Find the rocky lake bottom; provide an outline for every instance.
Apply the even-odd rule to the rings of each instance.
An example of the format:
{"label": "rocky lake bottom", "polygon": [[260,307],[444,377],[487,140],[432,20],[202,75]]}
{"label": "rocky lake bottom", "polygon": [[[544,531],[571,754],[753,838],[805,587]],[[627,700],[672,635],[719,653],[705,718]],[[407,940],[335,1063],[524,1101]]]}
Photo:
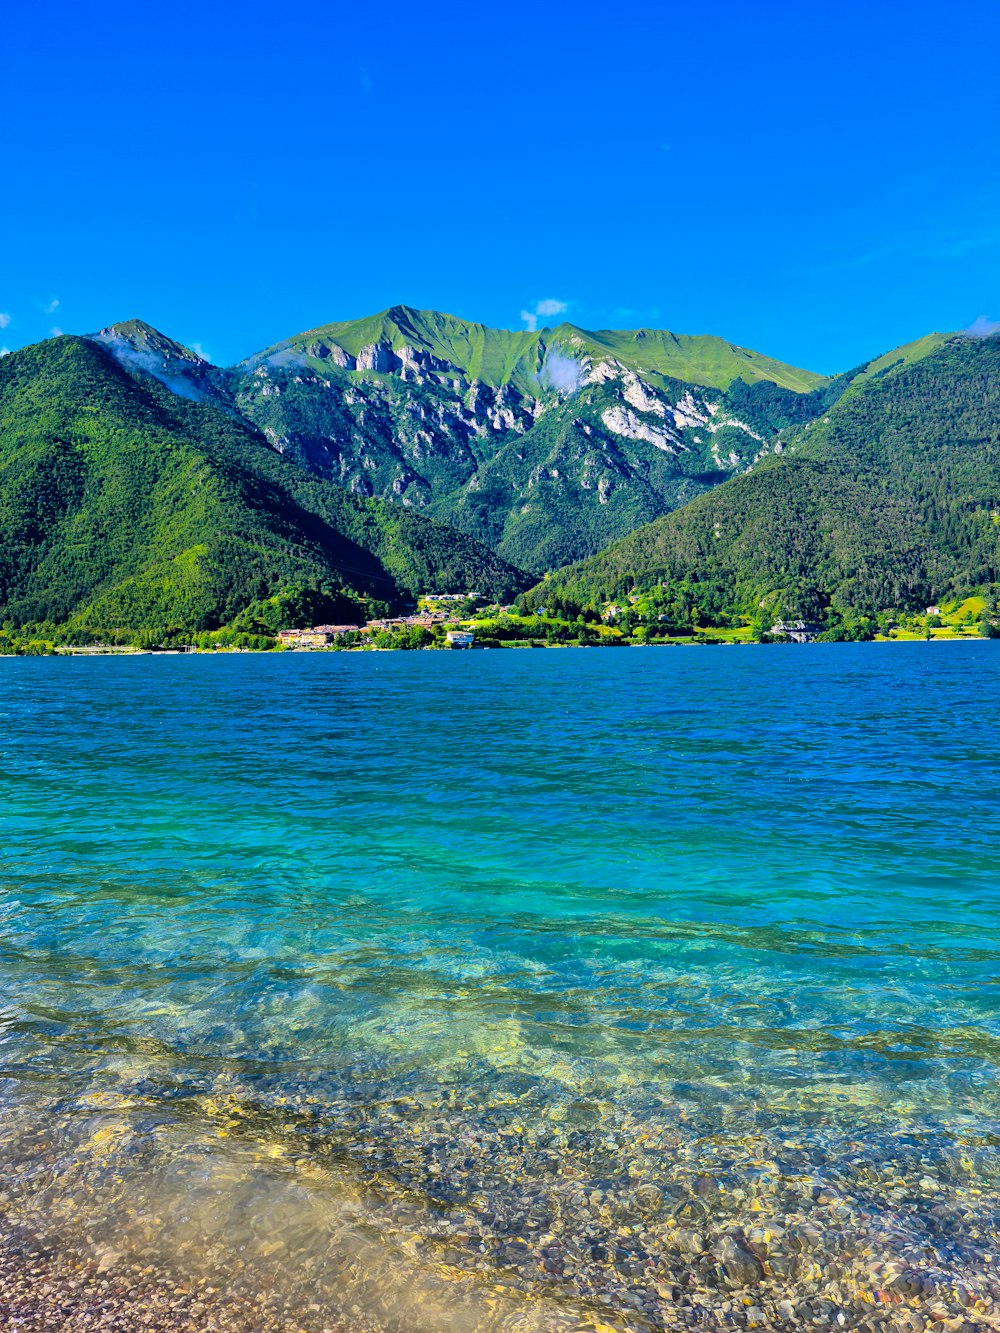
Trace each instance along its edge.
{"label": "rocky lake bottom", "polygon": [[971,1333],[1000,1327],[1000,1144],[996,753],[1000,647],[837,645],[778,653],[441,655],[14,660],[0,663],[0,1099],[0,1314],[9,1328],[472,1333],[820,1328]]}

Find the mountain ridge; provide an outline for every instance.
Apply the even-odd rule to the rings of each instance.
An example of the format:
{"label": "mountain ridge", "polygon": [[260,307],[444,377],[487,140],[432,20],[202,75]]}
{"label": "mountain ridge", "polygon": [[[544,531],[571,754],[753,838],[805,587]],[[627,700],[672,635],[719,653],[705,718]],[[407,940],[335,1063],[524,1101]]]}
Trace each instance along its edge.
{"label": "mountain ridge", "polygon": [[[373,315],[316,326],[273,345],[237,364],[250,364],[294,349],[318,361],[327,359],[334,346],[356,361],[366,347],[382,345],[394,353],[414,344],[464,373],[468,382],[478,380],[495,388],[514,379],[522,390],[541,384],[538,375],[548,347],[566,348],[587,359],[625,356],[633,368],[706,387],[725,389],[742,371],[753,381],[766,379],[799,392],[811,391],[832,378],[786,364],[714,335],[688,335],[660,329],[588,330],[568,322],[531,331],[501,329],[435,311],[395,305]],[[366,364],[361,369],[378,369]]]}
{"label": "mountain ridge", "polygon": [[[305,588],[331,608],[396,605],[444,583],[508,597],[547,571],[545,587],[593,602],[654,577],[693,581],[733,614],[769,598],[790,608],[911,599],[992,575],[984,515],[1000,502],[992,451],[993,342],[932,333],[836,376],[782,383],[767,377],[775,363],[720,340],[655,331],[585,335],[568,324],[532,332],[491,330],[435,313],[394,306],[378,315],[305,332],[230,368],[218,367],[138,318],[107,326],[89,338],[57,337],[0,360],[0,604],[10,622],[68,621],[84,627],[172,622],[199,627],[228,624],[256,603]],[[702,358],[686,375],[729,380],[727,389],[661,373],[666,356]],[[956,465],[958,417],[979,440]]]}
{"label": "mountain ridge", "polygon": [[[153,375],[174,391],[197,401],[208,398],[253,423],[281,453],[336,486],[423,512],[492,547],[507,561],[536,573],[595,552],[634,527],[676,507],[752,463],[767,439],[781,426],[808,413],[812,396],[824,392],[830,381],[709,335],[691,336],[656,330],[589,332],[569,323],[534,331],[498,330],[441,313],[397,305],[369,317],[323,325],[288,338],[228,368],[213,367],[141,322],[107,326],[98,336],[125,364]],[[158,345],[166,352],[155,365]]]}
{"label": "mountain ridge", "polygon": [[158,366],[150,364],[155,337],[146,326],[111,326],[99,336],[118,354],[184,396],[212,400],[255,424],[279,452],[333,485],[420,511],[472,536],[513,564],[537,573],[589,556],[641,525],[675,509],[756,463],[783,430],[813,419],[869,375],[888,374],[935,349],[948,335],[929,335],[832,379],[795,369],[716,337],[648,330],[587,332],[567,323],[535,331],[496,330],[445,314],[398,305],[369,317],[324,325],[286,339],[225,370],[192,360],[192,354],[163,338],[171,354]]}

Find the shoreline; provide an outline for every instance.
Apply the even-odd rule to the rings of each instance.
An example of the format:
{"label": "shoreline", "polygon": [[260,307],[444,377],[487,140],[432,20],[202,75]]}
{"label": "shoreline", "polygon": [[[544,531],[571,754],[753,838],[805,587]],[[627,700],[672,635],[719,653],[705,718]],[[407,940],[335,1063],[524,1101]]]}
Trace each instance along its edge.
{"label": "shoreline", "polygon": [[[76,1151],[74,1170],[26,1200],[12,1172],[12,1198],[0,1216],[0,1312],[18,1333],[133,1333],[399,1333],[438,1333],[466,1315],[455,1327],[547,1329],[554,1333],[651,1333],[655,1330],[760,1328],[779,1333],[829,1326],[867,1333],[916,1333],[934,1326],[951,1333],[986,1333],[997,1327],[994,1178],[979,1178],[922,1124],[889,1120],[809,1129],[789,1120],[726,1129],[701,1109],[641,1118],[625,1099],[604,1109],[587,1098],[552,1107],[492,1101],[485,1089],[457,1108],[440,1089],[365,1120],[362,1138],[327,1118],[314,1102],[303,1139],[299,1092],[292,1088],[212,1113],[245,1155],[261,1139],[245,1204],[261,1220],[276,1210],[318,1227],[330,1240],[297,1250],[263,1227],[245,1229],[219,1175],[218,1214],[178,1209],[186,1185],[154,1200],[137,1192],[138,1212],[108,1205],[107,1179],[123,1181],[134,1167],[126,1132],[103,1140],[98,1154]],[[59,1199],[72,1203],[70,1225],[39,1235],[22,1208],[51,1217]],[[401,1327],[395,1282],[412,1317]]]}
{"label": "shoreline", "polygon": [[876,644],[988,643],[995,640],[983,635],[915,636],[905,638],[877,636],[869,640],[824,641],[805,644],[764,643],[745,639],[711,640],[697,638],[646,643],[616,642],[608,643],[537,643],[518,641],[458,648],[426,646],[415,648],[352,646],[250,648],[182,649],[146,649],[112,645],[85,647],[56,647],[54,652],[46,654],[1,654],[7,657],[43,656],[74,657],[169,657],[212,657],[237,655],[296,656],[337,653],[362,654],[391,652],[460,654],[490,651],[587,650],[685,648],[807,648],[819,646],[853,646],[861,643]]}

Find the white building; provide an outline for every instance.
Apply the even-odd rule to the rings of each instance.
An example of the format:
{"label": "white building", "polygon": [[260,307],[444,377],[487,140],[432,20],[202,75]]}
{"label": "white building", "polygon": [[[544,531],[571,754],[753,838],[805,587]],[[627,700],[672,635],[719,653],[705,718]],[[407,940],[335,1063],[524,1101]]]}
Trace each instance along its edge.
{"label": "white building", "polygon": [[788,638],[794,642],[803,643],[815,641],[818,633],[818,626],[806,622],[801,620],[793,621],[779,621],[772,625],[770,632],[771,636]]}

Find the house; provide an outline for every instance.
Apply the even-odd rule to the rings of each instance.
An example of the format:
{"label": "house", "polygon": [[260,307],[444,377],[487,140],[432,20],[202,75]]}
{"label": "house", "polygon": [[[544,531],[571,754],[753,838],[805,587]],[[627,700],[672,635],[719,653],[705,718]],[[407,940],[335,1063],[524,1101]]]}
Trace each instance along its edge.
{"label": "house", "polygon": [[803,643],[815,641],[819,631],[819,626],[800,620],[792,621],[779,621],[774,624],[769,631],[772,636],[787,638],[794,642]]}
{"label": "house", "polygon": [[940,615],[940,607],[936,605],[931,605],[926,608],[926,615]]}
{"label": "house", "polygon": [[622,612],[622,608],[615,604],[611,604],[606,608],[602,614],[602,620],[608,622],[617,619]]}
{"label": "house", "polygon": [[402,617],[390,619],[381,619],[369,620],[361,629],[361,633],[375,633],[381,631],[390,631],[404,628],[405,622]]}
{"label": "house", "polygon": [[279,642],[285,646],[293,648],[306,647],[325,647],[332,641],[332,636],[323,630],[310,629],[279,630],[278,637]]}
{"label": "house", "polygon": [[456,631],[447,631],[446,638],[449,647],[457,649],[468,648],[472,647],[475,637],[474,633],[467,631]]}

